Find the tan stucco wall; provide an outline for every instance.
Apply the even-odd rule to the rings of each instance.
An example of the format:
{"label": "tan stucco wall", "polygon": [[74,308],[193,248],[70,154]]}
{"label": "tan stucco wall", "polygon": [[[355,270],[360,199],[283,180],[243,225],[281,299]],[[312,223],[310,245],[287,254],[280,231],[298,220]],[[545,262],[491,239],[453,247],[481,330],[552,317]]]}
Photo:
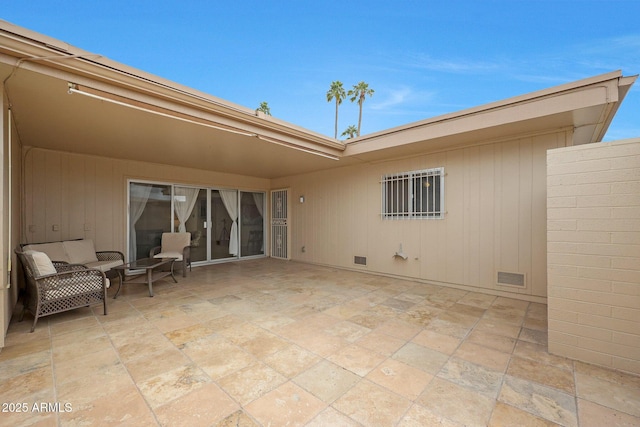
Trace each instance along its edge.
{"label": "tan stucco wall", "polygon": [[603,143],[552,150],[548,154],[548,268],[549,286],[548,309],[549,331],[549,352],[624,371],[640,373],[640,139],[609,143]]}
{"label": "tan stucco wall", "polygon": [[[292,203],[292,232],[291,257],[295,260],[423,280],[429,282],[545,302],[547,286],[546,269],[546,149],[565,146],[568,136],[564,131],[509,140],[408,158],[372,163],[274,180],[273,188],[290,188]],[[446,214],[444,219],[386,220],[381,219],[381,175],[435,167],[445,167],[445,198]],[[496,275],[498,270],[526,274],[525,289],[497,285]],[[409,259],[403,260],[392,257],[401,244]],[[367,267],[354,265],[354,256],[367,257]],[[305,195],[305,203],[298,202],[301,195]]]}
{"label": "tan stucco wall", "polygon": [[119,250],[126,254],[127,183],[129,179],[183,184],[206,187],[227,188],[244,190],[265,191],[269,190],[269,180],[238,175],[169,166],[36,149],[25,148],[24,153],[25,163],[24,226],[21,232],[23,242],[42,242],[76,238],[89,238],[94,240],[97,250]]}

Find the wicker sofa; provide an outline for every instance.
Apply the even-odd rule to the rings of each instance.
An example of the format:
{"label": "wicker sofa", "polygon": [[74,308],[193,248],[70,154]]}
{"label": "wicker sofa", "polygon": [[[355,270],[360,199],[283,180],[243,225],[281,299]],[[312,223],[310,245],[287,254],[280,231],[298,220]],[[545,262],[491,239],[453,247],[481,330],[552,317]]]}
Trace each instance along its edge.
{"label": "wicker sofa", "polygon": [[25,287],[23,302],[23,310],[20,316],[20,322],[28,310],[35,316],[31,332],[33,332],[40,317],[99,303],[103,304],[105,316],[107,314],[106,291],[110,284],[109,278],[119,277],[117,271],[111,269],[124,263],[124,255],[118,251],[96,251],[92,239],[76,239],[63,241],[32,244],[21,244],[16,253],[24,271]]}
{"label": "wicker sofa", "polygon": [[53,262],[72,264],[82,264],[89,268],[94,268],[104,272],[107,277],[111,279],[119,277],[117,271],[110,269],[124,263],[124,255],[118,251],[96,251],[92,239],[76,239],[53,242],[20,245],[22,251],[33,251],[44,252]]}

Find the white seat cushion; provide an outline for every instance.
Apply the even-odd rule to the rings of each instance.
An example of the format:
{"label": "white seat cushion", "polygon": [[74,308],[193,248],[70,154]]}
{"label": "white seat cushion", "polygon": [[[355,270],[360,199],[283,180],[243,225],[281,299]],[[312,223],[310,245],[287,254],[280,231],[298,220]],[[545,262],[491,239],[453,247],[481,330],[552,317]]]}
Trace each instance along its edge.
{"label": "white seat cushion", "polygon": [[98,269],[103,272],[107,272],[108,271],[112,268],[122,264],[124,263],[120,260],[112,260],[108,261],[99,261],[87,263],[85,265],[89,268],[94,268]]}
{"label": "white seat cushion", "polygon": [[178,261],[182,261],[183,259],[183,253],[181,252],[162,252],[153,256],[155,257],[153,258],[175,258],[177,262]]}

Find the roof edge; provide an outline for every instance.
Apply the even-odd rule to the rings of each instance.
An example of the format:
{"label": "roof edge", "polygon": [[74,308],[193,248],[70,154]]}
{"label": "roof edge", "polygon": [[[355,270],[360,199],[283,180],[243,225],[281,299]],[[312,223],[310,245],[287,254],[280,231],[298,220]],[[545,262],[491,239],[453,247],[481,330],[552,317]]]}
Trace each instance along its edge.
{"label": "roof edge", "polygon": [[279,119],[269,116],[258,115],[255,110],[221,99],[209,94],[112,60],[102,55],[83,50],[67,43],[0,19],[0,38],[10,39],[13,43],[7,43],[5,50],[11,56],[18,58],[18,67],[24,62],[37,62],[46,63],[74,74],[77,74],[148,95],[207,112],[217,114],[277,133],[296,138],[331,149],[341,151],[345,149],[344,143],[335,139]]}
{"label": "roof edge", "polygon": [[532,101],[553,95],[557,95],[599,83],[610,81],[616,79],[624,79],[621,70],[614,71],[591,77],[576,81],[566,83],[552,87],[505,99],[458,111],[441,115],[399,126],[348,140],[344,143],[347,147],[361,143],[384,136],[406,130],[432,125],[438,123],[501,109],[512,106]]}

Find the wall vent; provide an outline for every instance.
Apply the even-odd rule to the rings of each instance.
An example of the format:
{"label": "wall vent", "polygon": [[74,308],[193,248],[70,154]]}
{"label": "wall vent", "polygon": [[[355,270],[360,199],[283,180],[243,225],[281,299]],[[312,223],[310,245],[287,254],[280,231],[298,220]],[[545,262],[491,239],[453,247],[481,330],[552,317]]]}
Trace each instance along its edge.
{"label": "wall vent", "polygon": [[516,273],[497,271],[497,285],[504,285],[522,287],[522,288],[526,287],[525,275],[521,273]]}
{"label": "wall vent", "polygon": [[366,257],[360,256],[354,256],[354,264],[361,265],[365,265],[366,267]]}

